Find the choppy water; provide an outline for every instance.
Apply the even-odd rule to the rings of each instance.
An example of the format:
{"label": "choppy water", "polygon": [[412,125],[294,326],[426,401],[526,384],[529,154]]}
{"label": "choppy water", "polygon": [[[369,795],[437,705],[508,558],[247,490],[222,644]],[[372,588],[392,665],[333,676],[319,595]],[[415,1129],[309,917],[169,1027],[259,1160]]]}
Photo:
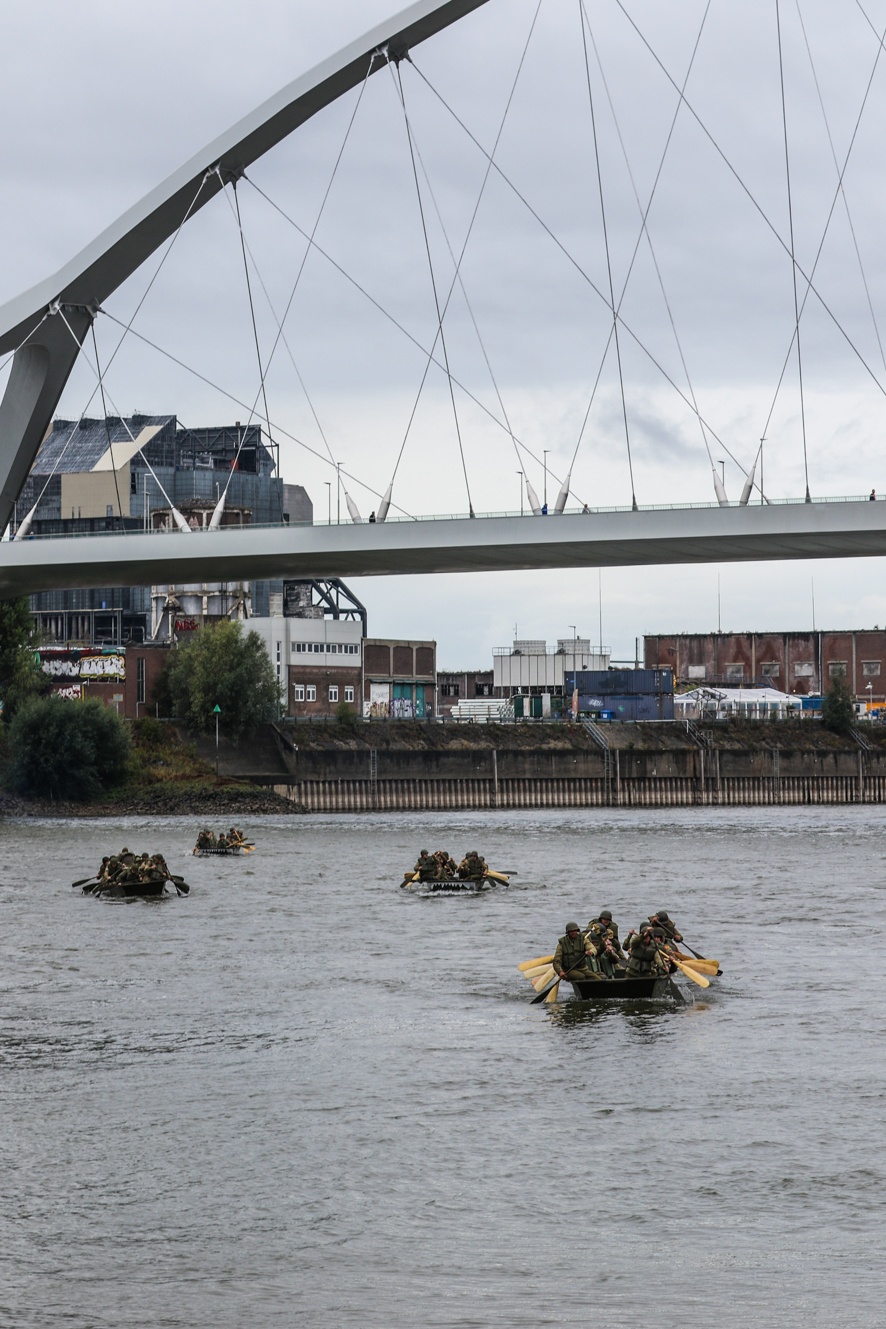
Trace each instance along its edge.
{"label": "choppy water", "polygon": [[[872,1329],[886,1323],[884,1252],[883,810],[849,808],[418,815],[256,820],[248,825],[260,847],[249,860],[186,858],[195,827],[184,821],[0,822],[2,1175],[0,1179],[0,1325],[102,1329],[269,1326],[529,1326],[636,1321],[676,1329],[821,1326]],[[548,951],[572,914],[582,922],[609,905],[625,930],[653,908],[668,907],[697,949],[720,958],[726,975],[682,1009],[533,1007],[516,962]],[[128,903],[84,899],[68,885],[121,844],[160,851],[193,884],[190,898]],[[395,885],[421,847],[483,850],[493,866],[519,870],[512,889],[472,898],[413,898]]]}

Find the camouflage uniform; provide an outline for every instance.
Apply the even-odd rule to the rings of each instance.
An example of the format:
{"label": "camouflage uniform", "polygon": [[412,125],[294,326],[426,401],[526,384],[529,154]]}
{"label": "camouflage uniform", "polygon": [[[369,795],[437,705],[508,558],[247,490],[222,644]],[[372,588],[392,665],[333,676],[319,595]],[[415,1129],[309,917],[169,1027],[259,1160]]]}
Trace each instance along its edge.
{"label": "camouflage uniform", "polygon": [[579,929],[577,924],[569,924],[564,935],[559,939],[552,962],[555,972],[561,976],[565,974],[568,981],[587,979],[594,980],[599,979],[601,975],[592,968],[586,949],[586,939]]}
{"label": "camouflage uniform", "polygon": [[627,977],[643,977],[662,976],[668,972],[668,966],[656,945],[651,931],[647,926],[644,934],[632,933],[626,941],[629,954],[627,970]]}

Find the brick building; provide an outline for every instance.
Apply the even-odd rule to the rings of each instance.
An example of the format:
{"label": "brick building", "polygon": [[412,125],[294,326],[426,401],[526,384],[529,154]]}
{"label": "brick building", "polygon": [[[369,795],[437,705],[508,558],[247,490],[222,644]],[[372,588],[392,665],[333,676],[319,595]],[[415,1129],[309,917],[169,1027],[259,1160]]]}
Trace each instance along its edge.
{"label": "brick building", "polygon": [[437,671],[437,714],[444,717],[450,714],[453,707],[466,700],[492,698],[494,694],[494,680],[493,669],[487,670],[457,671]]}
{"label": "brick building", "polygon": [[802,695],[826,693],[833,677],[844,676],[853,695],[862,700],[886,700],[886,631],[870,630],[813,632],[678,634],[644,637],[644,659],[646,668],[672,667],[678,685],[707,683],[728,686],[772,686],[786,693]]}
{"label": "brick building", "polygon": [[38,652],[43,673],[50,679],[53,692],[73,701],[96,699],[114,708],[119,715],[134,719],[153,713],[152,699],[154,687],[167,659],[168,644],[131,643],[124,647],[42,648]]}
{"label": "brick building", "polygon": [[363,643],[363,715],[372,718],[428,718],[436,714],[436,641],[404,641],[366,638]]}

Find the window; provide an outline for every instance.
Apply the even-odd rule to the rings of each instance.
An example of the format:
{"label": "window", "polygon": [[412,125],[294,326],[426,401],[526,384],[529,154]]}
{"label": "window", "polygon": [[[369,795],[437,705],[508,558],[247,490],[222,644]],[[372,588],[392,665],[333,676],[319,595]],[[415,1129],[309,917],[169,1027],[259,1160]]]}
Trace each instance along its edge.
{"label": "window", "polygon": [[295,702],[303,702],[305,699],[305,687],[301,684],[296,684],[293,688],[293,696]]}
{"label": "window", "polygon": [[706,665],[688,665],[686,669],[686,677],[689,679],[704,680],[706,677]]}
{"label": "window", "polygon": [[881,674],[881,661],[862,661],[862,674],[866,677],[879,677]]}
{"label": "window", "polygon": [[842,677],[846,676],[847,670],[845,661],[828,661],[828,673],[831,678]]}
{"label": "window", "polygon": [[354,686],[345,686],[344,691],[344,699],[346,703],[354,703]]}
{"label": "window", "polygon": [[447,697],[459,697],[460,693],[460,685],[457,683],[450,683],[441,685],[441,695]]}
{"label": "window", "polygon": [[339,701],[339,689],[337,685],[329,685],[328,690],[328,699],[331,704]]}
{"label": "window", "polygon": [[305,700],[308,702],[316,702],[316,685],[306,685],[306,693]]}
{"label": "window", "polygon": [[344,645],[344,653],[355,655],[358,654],[359,649],[357,644],[349,643]]}
{"label": "window", "polygon": [[305,652],[308,648],[307,644],[302,642],[292,643],[292,651],[296,653],[301,653]]}
{"label": "window", "polygon": [[795,678],[799,678],[803,677],[810,678],[814,676],[815,672],[814,664],[811,662],[796,662],[793,666],[793,671]]}
{"label": "window", "polygon": [[493,694],[493,684],[484,682],[476,683],[476,697],[491,697]]}
{"label": "window", "polygon": [[744,675],[744,667],[742,663],[732,663],[725,666],[725,675],[728,681],[742,683]]}
{"label": "window", "polygon": [[331,654],[340,652],[340,648],[339,644],[335,643],[326,643],[326,651]]}
{"label": "window", "polygon": [[761,674],[763,677],[776,678],[780,677],[780,666],[779,662],[761,662]]}
{"label": "window", "polygon": [[314,643],[310,646],[313,653],[324,653],[324,643]]}

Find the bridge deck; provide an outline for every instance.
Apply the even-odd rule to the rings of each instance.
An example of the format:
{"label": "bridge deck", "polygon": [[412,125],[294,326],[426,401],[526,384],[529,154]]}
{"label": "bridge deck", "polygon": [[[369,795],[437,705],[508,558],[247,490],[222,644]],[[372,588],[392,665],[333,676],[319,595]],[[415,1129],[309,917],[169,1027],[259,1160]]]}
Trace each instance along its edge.
{"label": "bridge deck", "polygon": [[58,589],[267,579],[543,569],[874,556],[886,554],[886,503],[850,500],[774,503],[764,506],[648,509],[554,516],[500,516],[387,522],[380,524],[250,527],[189,534],[161,533],[47,538],[0,543],[0,598]]}

